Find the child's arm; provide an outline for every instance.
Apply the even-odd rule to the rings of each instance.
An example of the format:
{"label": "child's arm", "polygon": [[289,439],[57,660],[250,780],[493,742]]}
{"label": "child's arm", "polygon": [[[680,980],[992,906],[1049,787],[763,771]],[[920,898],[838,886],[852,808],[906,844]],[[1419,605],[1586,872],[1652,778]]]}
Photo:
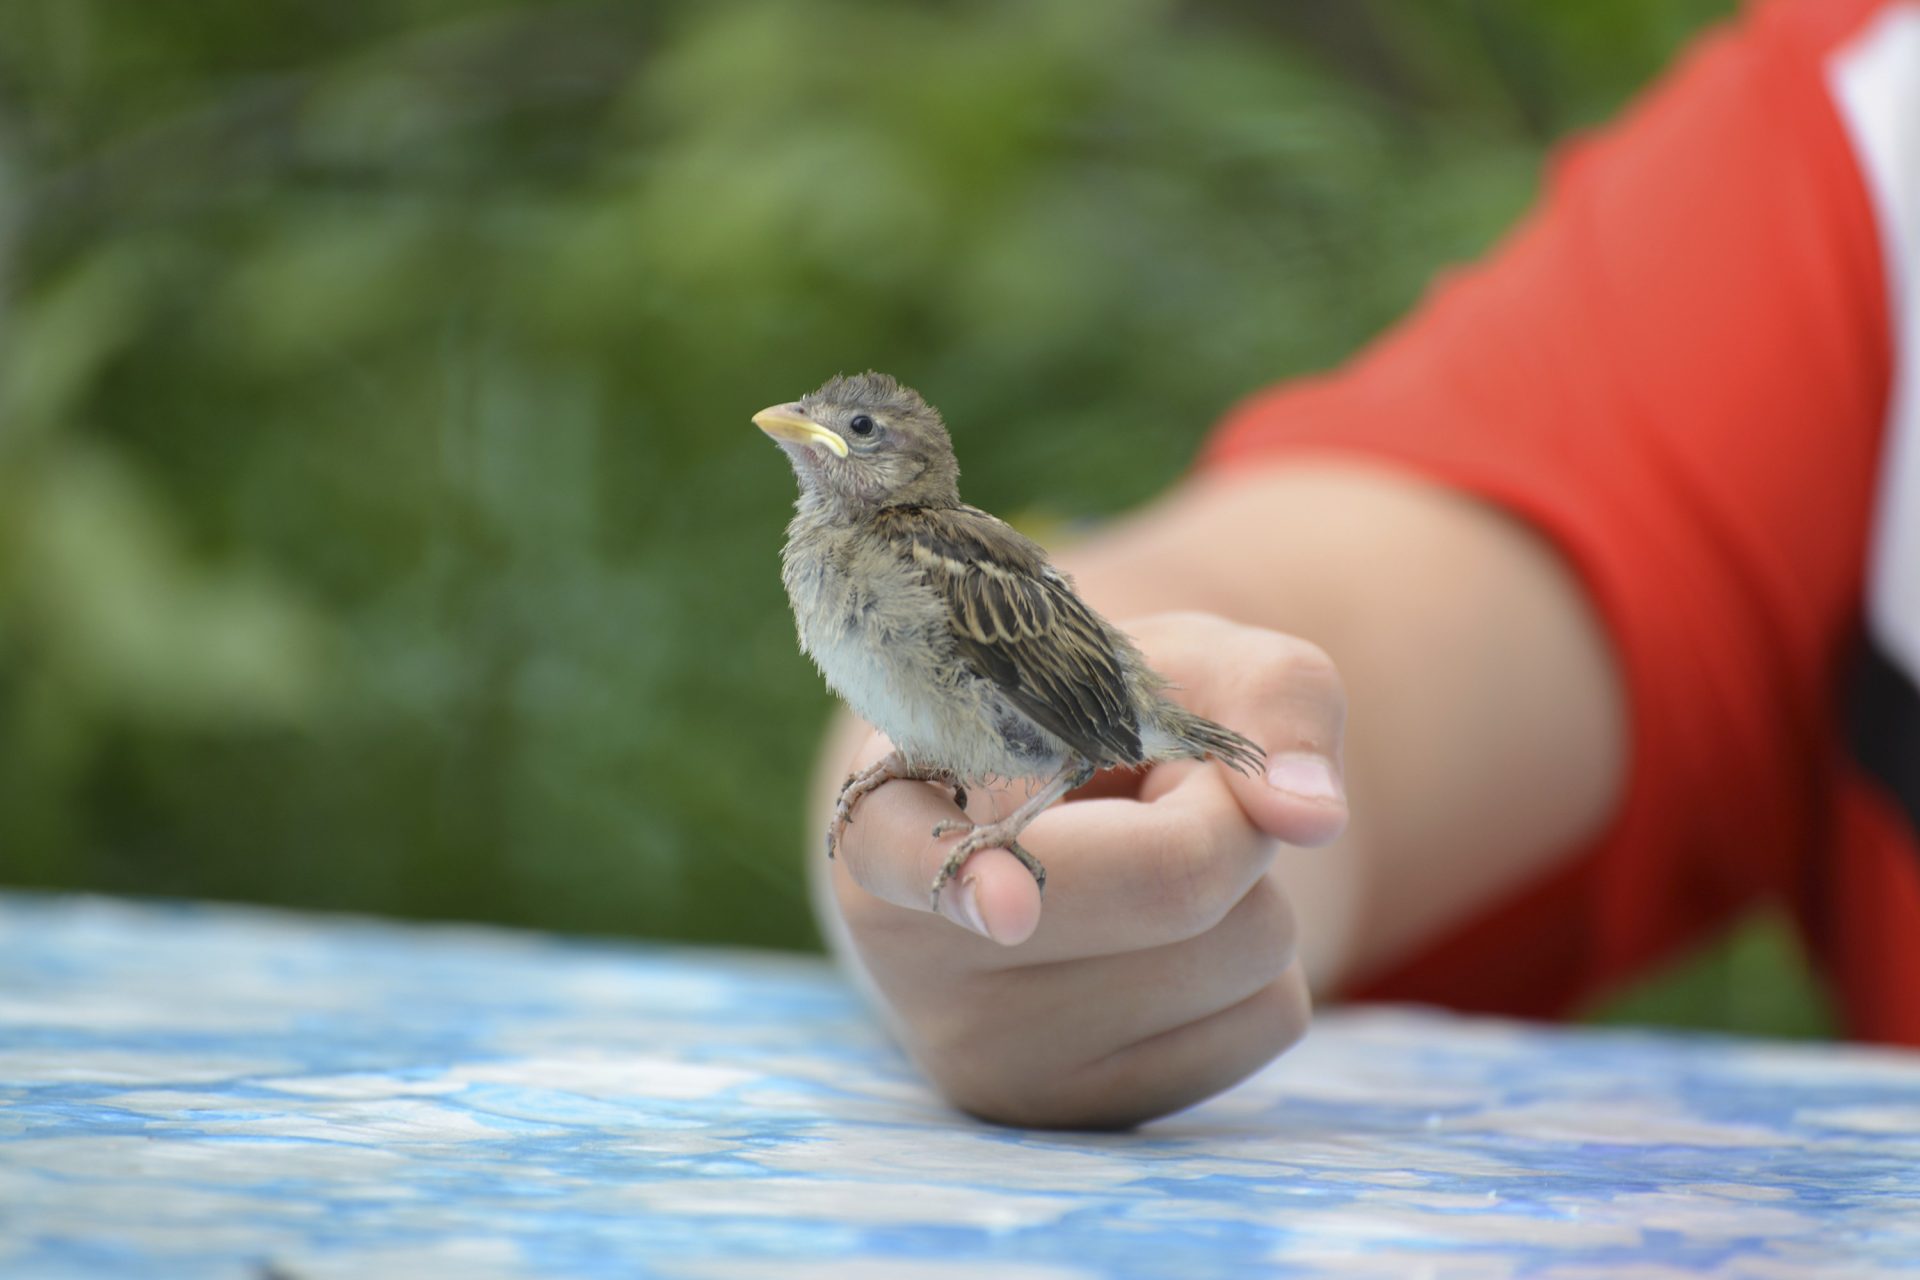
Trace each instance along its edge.
{"label": "child's arm", "polygon": [[[1282,779],[1304,795],[1209,766],[1171,765],[1148,772],[1135,795],[1073,799],[1033,824],[1029,845],[1052,873],[1044,911],[1028,875],[1009,855],[989,850],[968,865],[992,942],[925,911],[925,885],[937,860],[931,826],[957,814],[943,790],[895,782],[866,799],[835,864],[817,861],[826,926],[875,985],[908,1050],[955,1103],[993,1120],[1042,1125],[1126,1125],[1188,1105],[1237,1081],[1289,1046],[1306,1029],[1309,981],[1323,989],[1391,961],[1574,848],[1608,817],[1620,786],[1624,750],[1619,691],[1602,635],[1565,567],[1529,531],[1479,504],[1369,468],[1295,465],[1200,481],[1063,559],[1091,603],[1130,630],[1196,709],[1246,732],[1294,767]],[[830,740],[817,783],[819,821],[845,769],[883,750],[868,730],[847,723]],[[1353,797],[1354,821],[1343,837],[1344,795],[1313,795],[1313,759],[1327,760]],[[1356,695],[1340,768],[1346,701],[1335,663]]]}

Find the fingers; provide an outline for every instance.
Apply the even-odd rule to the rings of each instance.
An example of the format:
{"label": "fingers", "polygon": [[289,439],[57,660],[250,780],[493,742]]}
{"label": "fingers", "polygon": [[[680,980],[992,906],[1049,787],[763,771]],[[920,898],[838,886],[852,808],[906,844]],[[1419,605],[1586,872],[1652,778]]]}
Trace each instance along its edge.
{"label": "fingers", "polygon": [[[1217,767],[1160,766],[1141,775],[1107,774],[1034,822],[1021,841],[1048,869],[1051,900],[1043,922],[1041,896],[1027,871],[1005,850],[984,850],[971,858],[940,897],[939,913],[989,942],[1021,948],[1016,962],[1027,963],[1160,946],[1205,932],[1267,870],[1277,840],[1305,847],[1327,843],[1341,834],[1348,816],[1340,763],[1347,702],[1338,676],[1326,654],[1302,640],[1204,615],[1179,614],[1147,618],[1131,628],[1153,664],[1174,680],[1180,701],[1252,738],[1269,751],[1269,770],[1257,779]],[[844,913],[872,909],[859,891],[898,910],[926,913],[928,888],[959,834],[934,838],[935,825],[964,817],[944,787],[895,781],[863,800],[844,840],[835,879]],[[975,818],[1007,800],[991,792],[975,792]],[[885,740],[875,738],[862,761],[884,754]]]}
{"label": "fingers", "polygon": [[1123,1129],[1193,1105],[1247,1078],[1300,1040],[1310,1023],[1312,998],[1296,964],[1237,1003],[1205,1013],[1181,1025],[1098,1056],[1080,1066],[1056,1072],[1029,1054],[966,1056],[958,1060],[922,1057],[923,1066],[957,1105],[987,1120],[1019,1126],[1082,1129]]}
{"label": "fingers", "polygon": [[1176,683],[1170,695],[1184,705],[1253,739],[1268,752],[1268,770],[1261,778],[1226,771],[1235,797],[1256,826],[1272,837],[1297,846],[1320,846],[1333,840],[1344,830],[1348,814],[1342,767],[1346,704],[1345,690],[1330,658],[1314,645],[1294,637],[1201,614],[1167,614],[1139,620],[1129,628],[1153,665]]}
{"label": "fingers", "polygon": [[[1163,1053],[1183,1028],[1200,1028],[1206,1042],[1219,1046],[1214,1020],[1254,999],[1293,970],[1294,921],[1282,893],[1264,880],[1238,902],[1216,928],[1198,938],[1167,947],[998,973],[945,975],[948,998],[920,1017],[914,1055],[965,1106],[1003,1119],[1013,1106],[1088,1106],[1092,1092],[1073,1100],[1058,1089],[1071,1080],[1086,1084],[1086,1074],[1129,1076],[1137,1069],[1112,1062],[1123,1046],[1145,1046],[1149,1056]],[[1047,1123],[1109,1123],[1116,1100],[1115,1084],[1102,1081],[1097,1116],[1069,1114],[1050,1117]],[[1270,1056],[1284,1046],[1256,1033],[1260,1053]],[[1242,1047],[1228,1056],[1242,1071],[1253,1047]],[[1121,1084],[1120,1093],[1137,1095],[1138,1081]],[[1252,1033],[1259,1022],[1240,1019],[1235,1024]]]}
{"label": "fingers", "polygon": [[[926,783],[895,781],[872,793],[861,805],[838,851],[840,870],[862,894],[894,909],[924,914],[931,910],[929,888],[960,832],[936,839],[931,833],[939,822],[966,819],[948,792]],[[1031,874],[1005,849],[985,849],[973,855],[939,896],[939,914],[986,940],[1003,945],[1016,945],[1031,936],[1041,914],[1041,893]],[[870,905],[842,894],[843,911],[859,911]]]}
{"label": "fingers", "polygon": [[[956,1030],[964,1042],[948,1049],[1032,1061],[1036,1048],[1060,1055],[1054,1070],[1067,1071],[1118,1046],[1140,1042],[1237,1005],[1280,977],[1294,963],[1295,925],[1286,897],[1271,879],[1262,878],[1242,897],[1216,927],[1193,939],[1161,947],[991,973],[977,980],[973,992],[984,1024]],[[1035,1026],[1048,1029],[1041,1046],[1030,1044]],[[1018,1007],[1018,1020],[1005,1016]]]}
{"label": "fingers", "polygon": [[[940,822],[966,819],[967,814],[953,803],[951,788],[922,782],[893,781],[863,798],[838,848],[835,882],[843,911],[853,923],[855,912],[871,912],[875,899],[896,909],[925,914],[930,910],[929,887],[960,833],[937,839],[931,833]],[[1041,914],[1040,891],[1028,871],[1006,850],[990,849],[974,854],[940,896],[939,913],[986,940],[1003,945],[1019,944],[1032,934]],[[856,760],[856,768],[886,753],[885,740],[876,736]]]}
{"label": "fingers", "polygon": [[1182,764],[1154,769],[1152,798],[1083,800],[1058,806],[1037,818],[1022,841],[1048,868],[1048,908],[1031,938],[1005,961],[1024,965],[1162,947],[1196,937],[1215,927],[1270,867],[1279,845],[1252,826],[1234,798],[1222,769]]}
{"label": "fingers", "polygon": [[[971,858],[940,901],[941,914],[996,942],[1018,949],[975,956],[979,965],[1023,965],[1149,949],[1193,938],[1214,927],[1266,872],[1279,846],[1249,823],[1220,769],[1177,764],[1152,771],[1149,797],[1067,802],[1039,816],[1021,841],[1048,869],[1048,904],[1043,916],[1038,892],[1027,870],[1003,850],[986,850]],[[930,833],[936,822],[959,815],[946,792],[926,784],[894,782],[866,797],[841,846],[841,869],[847,882],[840,904],[854,930],[888,924],[875,918],[876,907],[925,913],[928,887],[953,839],[935,840]]]}
{"label": "fingers", "polygon": [[[1047,906],[1022,945],[974,957],[980,967],[1028,966],[1163,947],[1202,935],[1217,925],[1269,868],[1279,846],[1249,824],[1219,770],[1190,765],[1170,767],[1179,780],[1153,801],[1110,799],[1069,802],[1046,812],[1030,826],[1022,842],[1048,869]],[[1009,856],[1005,865],[983,853],[969,863],[966,874],[977,876],[976,893],[991,928],[998,929],[1032,890],[1032,880]],[[887,838],[877,824],[871,833],[877,843]],[[937,865],[937,855],[920,866]]]}
{"label": "fingers", "polygon": [[[1311,1012],[1283,890],[1268,874],[1281,842],[1317,846],[1337,837],[1348,815],[1340,764],[1347,702],[1327,655],[1302,641],[1196,614],[1145,619],[1129,628],[1184,705],[1254,739],[1269,753],[1266,776],[1248,779],[1211,764],[1179,763],[1102,776],[1035,820],[1020,840],[1049,870],[1046,910],[1028,871],[1003,849],[972,856],[940,899],[940,913],[967,931],[928,919],[927,888],[959,834],[935,839],[934,826],[963,817],[946,787],[903,781],[888,783],[861,802],[832,872],[847,933],[899,1021],[904,1043],[949,1096],[968,1110],[1001,1122],[1072,1127],[1122,1127],[1192,1104],[1250,1074],[1300,1038]],[[1018,796],[981,789],[969,799],[973,819],[988,820]],[[875,737],[863,760],[878,759],[888,744]]]}
{"label": "fingers", "polygon": [[1073,1127],[1117,1128],[1131,1126],[1184,1108],[1222,1092],[1252,1075],[1302,1039],[1311,1019],[1312,999],[1298,965],[1236,1006],[1128,1047],[1088,1067],[1071,1079],[1072,1096],[1100,1100]]}

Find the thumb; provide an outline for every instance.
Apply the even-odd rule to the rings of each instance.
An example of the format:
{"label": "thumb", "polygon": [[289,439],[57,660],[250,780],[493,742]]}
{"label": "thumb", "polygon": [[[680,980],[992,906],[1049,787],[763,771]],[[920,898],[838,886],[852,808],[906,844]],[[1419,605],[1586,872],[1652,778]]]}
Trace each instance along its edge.
{"label": "thumb", "polygon": [[1264,629],[1175,616],[1188,626],[1146,627],[1142,639],[1178,685],[1169,693],[1189,708],[1253,740],[1267,752],[1263,766],[1248,773],[1227,769],[1232,793],[1252,824],[1273,838],[1298,846],[1322,846],[1340,836],[1349,814],[1342,762],[1347,699],[1337,669],[1325,652],[1305,640]]}
{"label": "thumb", "polygon": [[1229,775],[1234,796],[1255,826],[1270,836],[1295,846],[1316,847],[1330,843],[1344,831],[1348,820],[1348,808],[1339,753],[1300,747],[1269,754],[1264,775],[1251,777],[1235,771]]}

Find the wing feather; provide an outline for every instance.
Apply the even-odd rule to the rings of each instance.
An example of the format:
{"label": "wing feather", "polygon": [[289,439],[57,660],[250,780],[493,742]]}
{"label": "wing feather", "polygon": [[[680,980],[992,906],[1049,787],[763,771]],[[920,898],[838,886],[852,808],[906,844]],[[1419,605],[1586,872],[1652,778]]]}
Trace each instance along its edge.
{"label": "wing feather", "polygon": [[978,675],[993,682],[1017,708],[1091,762],[1102,765],[1140,762],[1143,754],[1137,715],[1119,646],[1126,643],[1076,595],[1069,581],[1048,564],[1043,550],[1002,521],[974,507],[892,509],[882,514],[886,533],[903,540],[917,566],[949,606],[953,632],[963,658]]}

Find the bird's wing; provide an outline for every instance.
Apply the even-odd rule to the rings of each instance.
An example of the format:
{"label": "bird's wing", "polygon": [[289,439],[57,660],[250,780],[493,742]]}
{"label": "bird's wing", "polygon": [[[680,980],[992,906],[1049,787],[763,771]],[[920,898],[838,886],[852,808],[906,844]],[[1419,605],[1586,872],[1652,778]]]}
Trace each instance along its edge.
{"label": "bird's wing", "polygon": [[977,674],[992,681],[1016,707],[1088,760],[1102,765],[1139,762],[1142,752],[1138,717],[1130,691],[1121,639],[1077,595],[1068,579],[1051,566],[1038,546],[995,517],[974,507],[902,509],[892,515],[889,532],[902,539],[914,561],[949,606],[950,620],[961,654]]}

